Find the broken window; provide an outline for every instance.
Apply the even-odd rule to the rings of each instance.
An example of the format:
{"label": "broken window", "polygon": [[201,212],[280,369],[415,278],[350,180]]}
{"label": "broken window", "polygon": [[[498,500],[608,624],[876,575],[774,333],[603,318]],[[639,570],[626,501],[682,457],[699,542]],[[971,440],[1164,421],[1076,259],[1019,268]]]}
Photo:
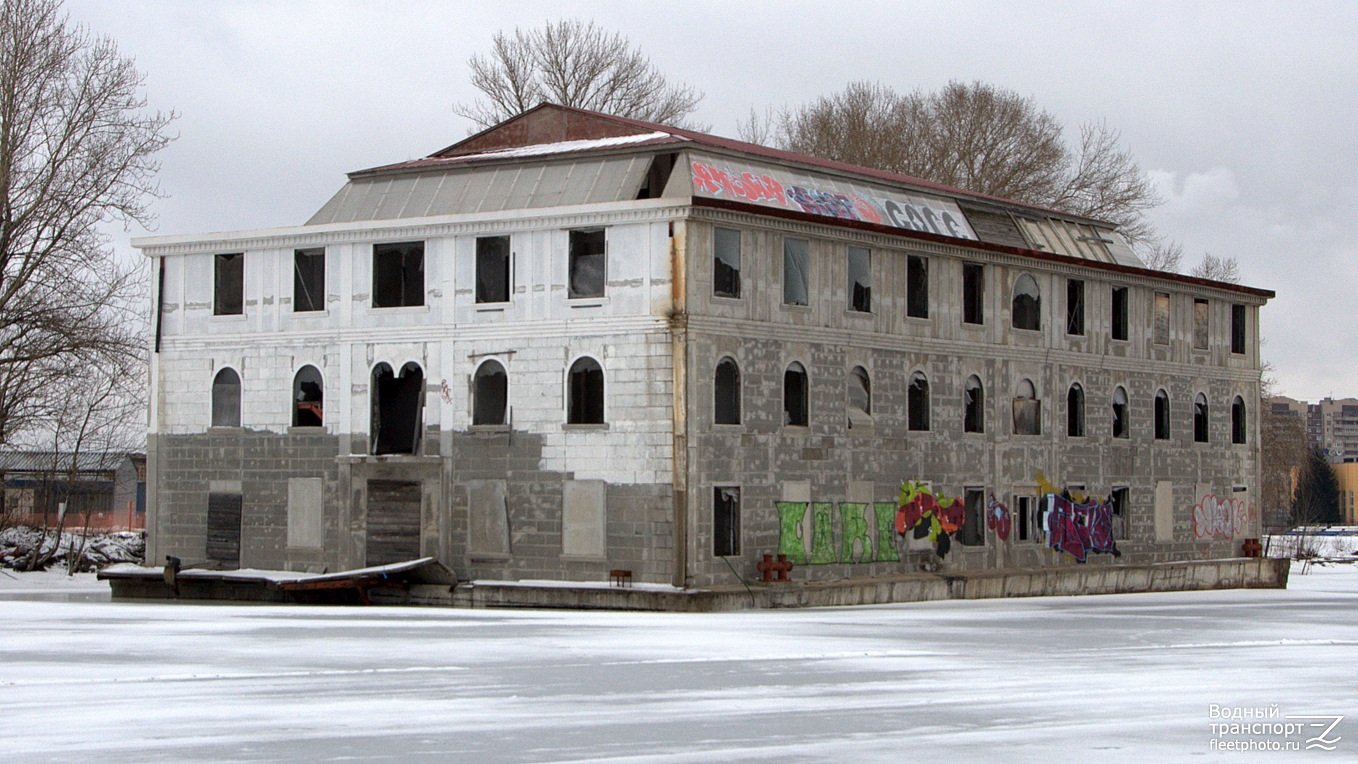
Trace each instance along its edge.
{"label": "broken window", "polygon": [[714,487],[713,494],[713,556],[736,556],[740,554],[740,487]]}
{"label": "broken window", "polygon": [[849,309],[858,312],[871,312],[872,308],[871,294],[872,290],[871,251],[865,248],[849,247],[847,253],[848,288],[849,296]]}
{"label": "broken window", "polygon": [[865,426],[871,423],[871,387],[870,378],[865,368],[861,366],[856,366],[851,369],[848,379],[848,425],[851,430],[857,421],[859,426]]}
{"label": "broken window", "polygon": [[741,297],[741,234],[737,229],[714,228],[713,292],[715,296],[737,298]]}
{"label": "broken window", "polygon": [[930,412],[929,383],[926,376],[921,372],[916,371],[911,375],[907,393],[907,413],[908,417],[907,428],[912,431],[928,431],[930,427]]}
{"label": "broken window", "polygon": [[215,375],[212,387],[211,423],[213,427],[239,427],[241,423],[241,397],[242,391],[240,378],[236,371],[230,368],[223,368]]}
{"label": "broken window", "polygon": [[1154,439],[1159,440],[1166,440],[1170,438],[1170,402],[1166,391],[1162,389],[1157,391],[1154,401]]}
{"label": "broken window", "polygon": [[601,297],[605,296],[606,274],[606,238],[604,229],[573,230],[569,232],[569,275],[568,298],[572,299]]}
{"label": "broken window", "polygon": [[719,424],[740,424],[741,420],[740,374],[736,360],[726,356],[717,365],[714,381],[714,423]]}
{"label": "broken window", "polygon": [[373,287],[372,304],[374,308],[424,306],[424,242],[380,243],[373,245]]}
{"label": "broken window", "polygon": [[1244,400],[1240,396],[1236,396],[1232,404],[1232,412],[1231,416],[1232,428],[1232,443],[1237,444],[1242,444],[1246,443],[1246,412]]}
{"label": "broken window", "polygon": [[206,522],[206,558],[221,568],[234,569],[240,566],[240,557],[242,513],[243,498],[241,493],[209,492],[208,497],[208,508]]}
{"label": "broken window", "polygon": [[984,311],[983,307],[984,291],[984,265],[972,263],[963,263],[963,323],[979,325],[984,323]]}
{"label": "broken window", "polygon": [[784,425],[806,427],[809,421],[808,386],[807,374],[801,364],[794,362],[785,370],[784,381]]}
{"label": "broken window", "polygon": [[984,544],[985,537],[983,532],[985,527],[984,506],[984,491],[979,489],[967,489],[964,494],[964,521],[962,526],[959,541],[966,546],[980,546]]}
{"label": "broken window", "polygon": [[927,258],[916,256],[907,256],[907,315],[916,318],[929,318],[929,295],[928,262]]}
{"label": "broken window", "polygon": [[1085,334],[1084,319],[1084,284],[1083,280],[1067,279],[1066,330],[1067,334],[1081,336]]}
{"label": "broken window", "polygon": [[308,365],[298,370],[294,378],[293,387],[293,396],[292,427],[319,427],[323,425],[323,382],[320,372],[314,366]]}
{"label": "broken window", "polygon": [[964,388],[964,432],[973,433],[984,433],[984,393],[981,381],[976,375],[972,375],[966,380]]}
{"label": "broken window", "polygon": [[1170,335],[1170,297],[1168,293],[1157,292],[1154,296],[1154,336],[1153,340],[1155,344],[1168,345]]}
{"label": "broken window", "polygon": [[1209,349],[1209,301],[1205,299],[1195,298],[1194,307],[1193,348],[1198,349]]}
{"label": "broken window", "polygon": [[569,390],[567,420],[569,424],[604,424],[604,378],[602,369],[598,362],[589,357],[581,357],[570,367],[568,385]]}
{"label": "broken window", "polygon": [[1067,399],[1067,436],[1072,437],[1084,437],[1084,396],[1082,388],[1078,383],[1073,383],[1069,389]]}
{"label": "broken window", "polygon": [[476,242],[476,303],[504,303],[510,301],[511,277],[511,253],[509,236],[493,236],[491,237],[477,237]]}
{"label": "broken window", "polygon": [[473,425],[507,425],[507,374],[503,366],[496,360],[486,360],[476,370],[473,377]]}
{"label": "broken window", "polygon": [[789,239],[784,239],[783,276],[783,301],[785,305],[805,306],[809,304],[809,281],[808,277],[809,259],[809,242],[804,239]]}
{"label": "broken window", "polygon": [[1112,402],[1112,411],[1113,415],[1112,432],[1114,438],[1128,438],[1130,434],[1128,405],[1129,405],[1127,393],[1123,387],[1117,386],[1114,391]]}
{"label": "broken window", "polygon": [[374,368],[371,377],[371,448],[373,454],[417,454],[421,429],[424,383],[423,371],[413,362],[408,362],[401,368],[399,376],[393,373],[391,366],[381,362]]}
{"label": "broken window", "polygon": [[1244,304],[1233,304],[1231,310],[1231,353],[1236,354],[1244,354],[1246,350],[1246,310]]}
{"label": "broken window", "polygon": [[1012,301],[1012,324],[1014,328],[1029,330],[1040,330],[1040,293],[1035,279],[1030,274],[1021,274],[1015,282]]}
{"label": "broken window", "polygon": [[214,315],[243,315],[243,273],[244,257],[241,252],[231,254],[218,254],[214,256]]}
{"label": "broken window", "polygon": [[1112,489],[1110,496],[1110,503],[1112,511],[1112,526],[1114,540],[1126,540],[1128,536],[1129,517],[1129,489],[1125,487],[1117,487]]}
{"label": "broken window", "polygon": [[1034,514],[1036,502],[1035,497],[1015,495],[1013,499],[1014,519],[1016,526],[1017,541],[1039,541],[1040,524]]}
{"label": "broken window", "polygon": [[663,194],[676,162],[678,153],[665,153],[655,155],[650,166],[644,183],[641,187],[636,198],[643,199],[660,198]]}
{"label": "broken window", "polygon": [[324,247],[319,248],[299,249],[294,251],[294,283],[293,306],[294,312],[307,312],[322,311],[326,309],[325,298],[325,273],[326,251]]}
{"label": "broken window", "polygon": [[1209,440],[1208,404],[1206,397],[1203,393],[1198,393],[1195,399],[1194,406],[1194,442],[1205,443]]}
{"label": "broken window", "polygon": [[1013,429],[1015,435],[1040,435],[1041,402],[1036,399],[1034,386],[1030,380],[1024,378],[1019,384],[1016,396],[1013,401]]}
{"label": "broken window", "polygon": [[1128,339],[1128,289],[1124,287],[1114,287],[1111,291],[1111,339],[1124,341]]}

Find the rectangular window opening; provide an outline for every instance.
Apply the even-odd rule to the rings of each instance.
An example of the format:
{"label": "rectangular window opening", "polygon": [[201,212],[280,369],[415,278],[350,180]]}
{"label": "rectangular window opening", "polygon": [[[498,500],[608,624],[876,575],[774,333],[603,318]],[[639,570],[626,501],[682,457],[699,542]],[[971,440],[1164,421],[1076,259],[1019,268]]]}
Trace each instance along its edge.
{"label": "rectangular window opening", "polygon": [[715,296],[731,298],[741,298],[741,235],[738,230],[715,228],[714,233],[713,292]]}
{"label": "rectangular window opening", "polygon": [[965,508],[965,518],[963,523],[960,541],[965,546],[979,546],[984,545],[985,538],[984,491],[980,489],[967,489],[964,494]]}
{"label": "rectangular window opening", "polygon": [[244,258],[243,253],[214,255],[214,315],[243,315],[243,270]]}
{"label": "rectangular window opening", "polygon": [[1153,340],[1155,344],[1164,345],[1169,344],[1170,332],[1170,297],[1168,293],[1156,292],[1154,298],[1154,336]]}
{"label": "rectangular window opening", "polygon": [[1231,353],[1236,354],[1244,354],[1246,350],[1246,310],[1244,304],[1233,304],[1231,312]]}
{"label": "rectangular window opening", "polygon": [[1125,487],[1114,487],[1110,495],[1110,500],[1113,516],[1113,534],[1115,540],[1126,540],[1128,536],[1128,513],[1129,505],[1128,501],[1129,489]]}
{"label": "rectangular window opening", "polygon": [[1067,283],[1067,312],[1066,319],[1067,334],[1081,336],[1085,334],[1084,317],[1084,284],[1083,280],[1069,279]]}
{"label": "rectangular window opening", "polygon": [[929,318],[929,298],[928,261],[925,257],[913,256],[907,256],[907,315],[916,318]]}
{"label": "rectangular window opening", "polygon": [[325,275],[326,249],[322,248],[297,249],[294,253],[294,283],[293,306],[294,312],[313,312],[325,310],[325,292],[326,284]]}
{"label": "rectangular window opening", "polygon": [[1111,335],[1113,340],[1127,341],[1128,337],[1128,289],[1124,287],[1114,287],[1112,291],[1111,324]]}
{"label": "rectangular window opening", "polygon": [[605,229],[573,230],[569,231],[568,299],[605,297],[606,275],[606,240]]}
{"label": "rectangular window opening", "polygon": [[865,248],[849,247],[847,260],[848,274],[849,307],[851,311],[863,312],[871,312],[872,308],[871,295],[872,288],[871,251]]}
{"label": "rectangular window opening", "polygon": [[713,493],[713,555],[719,557],[740,555],[740,487],[715,487]]}
{"label": "rectangular window opening", "polygon": [[424,306],[424,242],[403,242],[399,243],[373,244],[373,308]]}
{"label": "rectangular window opening", "polygon": [[784,305],[805,306],[809,305],[809,280],[808,276],[809,260],[809,241],[802,239],[784,239],[783,296]]}
{"label": "rectangular window opening", "polygon": [[963,323],[978,325],[984,324],[983,303],[984,292],[983,281],[983,265],[970,263],[963,263]]}
{"label": "rectangular window opening", "polygon": [[1196,298],[1194,302],[1194,315],[1193,348],[1205,350],[1209,348],[1209,330],[1210,308],[1208,299]]}
{"label": "rectangular window opening", "polygon": [[492,237],[477,237],[476,242],[476,303],[504,303],[510,301],[511,281],[511,259],[510,236],[494,236]]}

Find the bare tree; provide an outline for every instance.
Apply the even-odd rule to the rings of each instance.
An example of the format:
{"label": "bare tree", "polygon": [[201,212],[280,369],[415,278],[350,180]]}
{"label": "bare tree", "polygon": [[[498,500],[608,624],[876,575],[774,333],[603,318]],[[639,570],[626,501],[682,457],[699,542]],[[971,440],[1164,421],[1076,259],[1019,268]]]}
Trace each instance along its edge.
{"label": "bare tree", "polygon": [[[843,92],[821,97],[801,107],[780,111],[772,133],[778,146],[791,151],[897,172],[978,192],[1106,220],[1118,224],[1123,235],[1142,251],[1160,243],[1143,214],[1161,200],[1130,152],[1121,147],[1119,133],[1102,123],[1083,125],[1079,144],[1073,148],[1065,143],[1061,122],[1030,99],[983,82],[951,82],[938,91],[901,94],[879,83],[857,82],[848,85]],[[742,123],[742,137],[754,137]]]}
{"label": "bare tree", "polygon": [[682,126],[704,96],[690,86],[669,83],[653,64],[618,33],[610,33],[590,22],[560,20],[535,30],[516,29],[510,38],[502,32],[496,34],[489,55],[474,55],[467,61],[472,72],[471,83],[486,96],[475,103],[456,105],[454,111],[484,129],[545,102],[602,112],[647,121]]}
{"label": "bare tree", "polygon": [[118,258],[98,226],[105,221],[151,223],[147,200],[157,194],[155,154],[172,139],[165,132],[174,114],[145,113],[142,76],[109,38],[97,37],[70,23],[57,0],[5,0],[0,7],[0,444],[52,413],[51,403],[78,383],[84,370],[95,366],[126,368],[123,361],[140,357],[143,345],[137,326],[143,318],[137,289],[145,287],[141,262]]}
{"label": "bare tree", "polygon": [[1181,244],[1157,238],[1141,246],[1139,255],[1148,268],[1156,270],[1171,272],[1178,272],[1182,266],[1183,251]]}
{"label": "bare tree", "polygon": [[1207,253],[1201,263],[1190,270],[1190,275],[1195,277],[1230,283],[1240,283],[1240,277],[1238,260],[1234,257],[1228,256],[1218,256]]}

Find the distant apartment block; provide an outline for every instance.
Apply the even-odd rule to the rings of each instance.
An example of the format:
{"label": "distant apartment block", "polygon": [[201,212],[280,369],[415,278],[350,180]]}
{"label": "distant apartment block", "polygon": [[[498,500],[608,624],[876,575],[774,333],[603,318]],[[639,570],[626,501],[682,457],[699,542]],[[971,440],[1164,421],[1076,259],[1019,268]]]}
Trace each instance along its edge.
{"label": "distant apartment block", "polygon": [[1291,413],[1300,417],[1304,423],[1309,445],[1320,447],[1330,464],[1353,463],[1358,462],[1358,398],[1335,399],[1327,397],[1315,404],[1282,396],[1267,399],[1273,413]]}

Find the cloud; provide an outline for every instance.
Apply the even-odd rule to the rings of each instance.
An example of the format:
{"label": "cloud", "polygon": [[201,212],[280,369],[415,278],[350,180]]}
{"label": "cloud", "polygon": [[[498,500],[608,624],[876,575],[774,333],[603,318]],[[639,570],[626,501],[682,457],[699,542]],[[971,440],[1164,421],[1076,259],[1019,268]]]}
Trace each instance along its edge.
{"label": "cloud", "polygon": [[1161,209],[1166,214],[1179,217],[1193,217],[1221,212],[1240,196],[1234,173],[1226,167],[1215,167],[1204,172],[1193,172],[1186,175],[1180,184],[1178,172],[1165,170],[1150,170],[1148,175],[1165,202]]}

